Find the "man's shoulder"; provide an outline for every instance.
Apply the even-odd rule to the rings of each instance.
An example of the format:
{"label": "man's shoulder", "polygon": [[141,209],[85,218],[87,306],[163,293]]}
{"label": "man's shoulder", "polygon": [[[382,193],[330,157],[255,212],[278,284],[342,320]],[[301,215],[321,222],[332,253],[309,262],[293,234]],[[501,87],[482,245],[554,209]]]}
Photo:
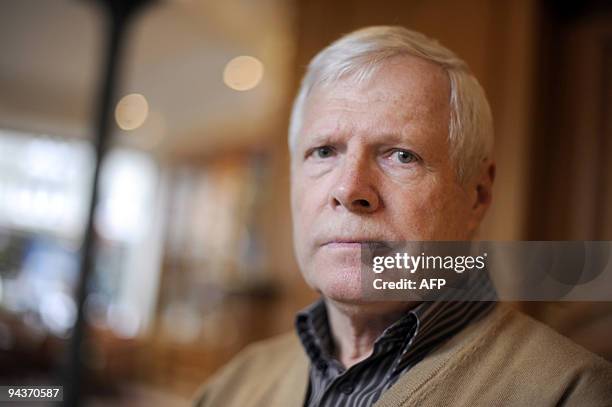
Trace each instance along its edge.
{"label": "man's shoulder", "polygon": [[497,313],[497,324],[481,329],[485,336],[472,354],[477,357],[470,363],[474,375],[482,374],[481,378],[493,377],[507,389],[512,388],[521,389],[525,398],[521,402],[531,400],[564,400],[569,406],[584,400],[595,405],[608,405],[612,400],[612,364],[601,357],[591,352],[537,320],[507,305],[501,304]]}
{"label": "man's shoulder", "polygon": [[499,304],[487,315],[471,324],[440,347],[434,350],[390,389],[390,394],[378,404],[386,406],[394,405],[393,400],[402,399],[411,400],[407,405],[431,406],[444,405],[446,400],[455,399],[457,405],[502,405],[513,406],[536,405],[576,405],[609,406],[612,399],[612,365],[600,357],[586,350],[542,323],[505,304]]}
{"label": "man's shoulder", "polygon": [[288,331],[290,332],[283,333],[267,339],[255,342],[247,346],[239,355],[243,354],[251,358],[256,358],[261,355],[267,354],[271,352],[279,356],[290,356],[295,355],[295,353],[301,351],[301,345],[299,339],[294,331]]}
{"label": "man's shoulder", "polygon": [[243,373],[251,371],[258,371],[260,367],[265,366],[266,375],[272,374],[274,370],[282,370],[297,359],[304,357],[298,337],[294,332],[288,332],[267,339],[249,344],[241,351],[225,366],[220,370],[218,376],[228,372],[239,370]]}
{"label": "man's shoulder", "polygon": [[211,377],[198,391],[195,398],[195,405],[199,406],[212,405],[244,405],[247,398],[252,403],[254,399],[274,396],[280,382],[290,380],[302,382],[306,379],[308,361],[301,347],[299,340],[294,332],[289,332],[265,340],[253,343],[247,346]]}
{"label": "man's shoulder", "polygon": [[559,367],[570,367],[574,369],[590,366],[610,369],[612,366],[608,361],[584,348],[565,336],[559,333],[547,325],[509,306],[502,306],[506,313],[506,322],[500,328],[500,335],[496,338],[496,342],[518,357],[536,359],[545,364],[553,364]]}

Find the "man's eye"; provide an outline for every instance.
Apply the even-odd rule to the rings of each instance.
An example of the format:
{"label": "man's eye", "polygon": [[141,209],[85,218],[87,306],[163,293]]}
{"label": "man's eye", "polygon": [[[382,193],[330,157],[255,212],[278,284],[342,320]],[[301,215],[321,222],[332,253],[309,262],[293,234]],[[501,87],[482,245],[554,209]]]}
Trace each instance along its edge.
{"label": "man's eye", "polygon": [[399,162],[405,164],[407,164],[416,161],[418,158],[415,154],[409,151],[403,150],[398,150],[394,152],[394,154]]}
{"label": "man's eye", "polygon": [[324,147],[318,147],[314,149],[314,153],[317,158],[328,158],[332,156],[334,152],[332,148],[333,147],[326,146],[322,146]]}

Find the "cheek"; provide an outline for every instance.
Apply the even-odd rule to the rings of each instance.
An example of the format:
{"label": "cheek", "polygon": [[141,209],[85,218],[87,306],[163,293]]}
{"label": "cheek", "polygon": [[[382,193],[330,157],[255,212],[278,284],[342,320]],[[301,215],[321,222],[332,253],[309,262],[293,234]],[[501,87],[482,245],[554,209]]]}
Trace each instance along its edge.
{"label": "cheek", "polygon": [[298,177],[293,177],[291,181],[292,182],[291,197],[291,203],[294,233],[294,238],[298,247],[307,244],[308,238],[312,235],[310,231],[316,224],[316,217],[320,214],[325,201],[325,196],[318,185],[312,183],[308,178]]}
{"label": "cheek", "polygon": [[432,223],[435,228],[435,240],[465,240],[467,237],[467,223],[469,214],[466,210],[466,206],[465,195],[458,189],[448,186],[445,193],[441,193],[432,201],[435,203],[432,208],[431,215]]}
{"label": "cheek", "polygon": [[326,204],[329,193],[329,183],[327,179],[313,179],[307,176],[298,176],[292,178],[291,203],[294,216],[302,216],[297,221],[308,224],[311,220],[310,218],[320,212]]}
{"label": "cheek", "polygon": [[401,219],[403,240],[454,240],[463,238],[462,225],[466,219],[466,214],[464,210],[463,197],[457,194],[453,186],[434,185],[425,185],[420,188],[408,188],[396,191],[394,208],[390,211],[392,218],[396,220]]}

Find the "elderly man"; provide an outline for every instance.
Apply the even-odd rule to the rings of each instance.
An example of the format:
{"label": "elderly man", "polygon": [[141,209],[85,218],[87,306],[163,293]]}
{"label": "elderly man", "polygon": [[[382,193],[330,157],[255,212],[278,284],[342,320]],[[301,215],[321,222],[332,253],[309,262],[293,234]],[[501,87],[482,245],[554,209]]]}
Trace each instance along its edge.
{"label": "elderly man", "polygon": [[363,244],[384,241],[460,241],[473,239],[491,201],[495,168],[491,157],[493,140],[492,119],[484,92],[463,61],[438,43],[418,33],[399,27],[371,27],[348,34],[319,53],[310,63],[293,108],[289,139],[291,158],[291,197],[296,257],[306,282],[322,296],[320,300],[297,315],[295,332],[247,348],[204,386],[195,404],[202,406],[503,406],[612,405],[612,369],[609,364],[537,322],[505,306],[488,302],[365,301],[360,282],[360,251]]}

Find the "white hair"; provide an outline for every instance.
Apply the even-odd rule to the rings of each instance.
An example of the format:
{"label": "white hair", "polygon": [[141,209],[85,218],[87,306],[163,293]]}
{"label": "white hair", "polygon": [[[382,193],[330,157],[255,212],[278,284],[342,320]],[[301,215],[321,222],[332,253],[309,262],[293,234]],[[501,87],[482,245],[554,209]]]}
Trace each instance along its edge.
{"label": "white hair", "polygon": [[317,54],[309,64],[293,106],[289,129],[289,148],[292,153],[295,149],[299,132],[302,126],[304,106],[308,96],[315,87],[324,84],[330,84],[349,77],[361,81],[367,80],[384,61],[396,56],[407,55],[419,57],[441,66],[448,74],[450,85],[450,101],[449,136],[450,156],[455,166],[458,180],[462,183],[474,175],[483,160],[490,158],[493,146],[493,127],[491,111],[483,89],[471,72],[467,64],[452,52],[435,41],[420,33],[397,26],[374,26],[355,31],[342,37]]}

